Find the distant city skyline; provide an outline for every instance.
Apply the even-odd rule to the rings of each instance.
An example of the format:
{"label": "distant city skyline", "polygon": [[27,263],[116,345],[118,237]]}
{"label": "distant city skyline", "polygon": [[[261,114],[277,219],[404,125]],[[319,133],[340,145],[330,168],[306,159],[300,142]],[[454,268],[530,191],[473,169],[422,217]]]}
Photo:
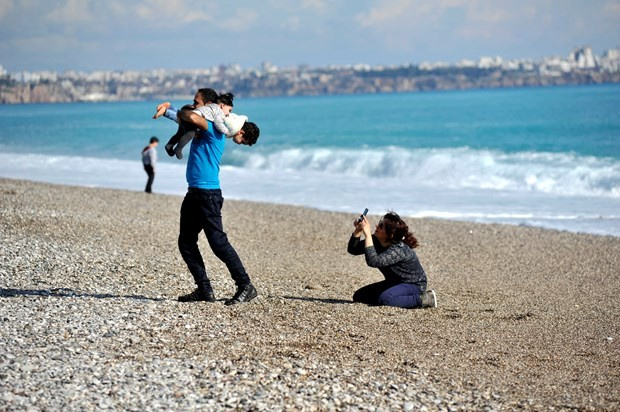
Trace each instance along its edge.
{"label": "distant city skyline", "polygon": [[444,61],[450,63],[487,56],[500,56],[507,59],[524,58],[538,59],[555,55],[565,56],[576,47],[590,46],[597,55],[620,45],[620,0],[434,0],[304,0],[296,2],[281,0],[265,0],[259,4],[249,0],[192,2],[185,0],[158,0],[125,2],[118,0],[0,0],[0,65],[9,72],[23,71],[193,69],[221,64],[239,64],[244,67],[255,67],[266,61],[280,67],[305,64],[317,66],[357,64],[386,65]]}

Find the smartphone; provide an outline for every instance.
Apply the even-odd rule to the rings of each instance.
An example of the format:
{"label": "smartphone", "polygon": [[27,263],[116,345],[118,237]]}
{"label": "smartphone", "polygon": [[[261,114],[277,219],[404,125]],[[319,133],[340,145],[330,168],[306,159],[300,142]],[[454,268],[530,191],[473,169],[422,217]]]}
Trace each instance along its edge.
{"label": "smartphone", "polygon": [[356,224],[361,222],[365,216],[366,216],[368,212],[368,208],[365,208],[363,212],[358,219],[357,218]]}

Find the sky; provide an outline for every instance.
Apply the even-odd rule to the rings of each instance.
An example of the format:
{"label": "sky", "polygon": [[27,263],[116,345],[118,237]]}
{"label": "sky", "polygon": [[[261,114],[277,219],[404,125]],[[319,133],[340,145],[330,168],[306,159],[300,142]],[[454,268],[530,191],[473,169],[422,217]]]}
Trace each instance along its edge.
{"label": "sky", "polygon": [[537,60],[549,56],[565,56],[576,47],[590,46],[598,56],[608,49],[620,47],[620,0],[260,0],[130,0],[0,0],[0,65],[9,72],[50,70],[57,71],[75,70],[89,72],[99,70],[197,69],[223,64],[239,64],[245,68],[259,67],[265,61],[280,67],[304,64],[314,67],[354,64],[393,65],[439,61],[454,63],[464,59],[476,60],[483,56],[500,56],[505,59],[530,58]]}

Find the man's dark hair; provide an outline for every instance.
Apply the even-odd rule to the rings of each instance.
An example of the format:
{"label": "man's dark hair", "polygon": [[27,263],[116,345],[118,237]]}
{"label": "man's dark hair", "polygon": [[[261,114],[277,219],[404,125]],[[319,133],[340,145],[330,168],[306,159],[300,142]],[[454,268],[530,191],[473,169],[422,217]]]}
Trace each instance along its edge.
{"label": "man's dark hair", "polygon": [[214,89],[208,88],[202,88],[197,91],[197,92],[201,97],[203,101],[205,104],[210,103],[217,103],[219,97],[217,93]]}
{"label": "man's dark hair", "polygon": [[233,101],[234,95],[231,93],[222,93],[224,94],[220,94],[218,98],[218,103],[221,103],[232,107],[233,105]]}
{"label": "man's dark hair", "polygon": [[150,138],[150,142],[149,143],[151,144],[155,142],[159,142],[159,139],[155,136],[154,136]]}
{"label": "man's dark hair", "polygon": [[256,124],[252,122],[245,122],[243,125],[241,130],[245,133],[243,134],[244,142],[249,146],[255,144],[260,134],[260,130]]}

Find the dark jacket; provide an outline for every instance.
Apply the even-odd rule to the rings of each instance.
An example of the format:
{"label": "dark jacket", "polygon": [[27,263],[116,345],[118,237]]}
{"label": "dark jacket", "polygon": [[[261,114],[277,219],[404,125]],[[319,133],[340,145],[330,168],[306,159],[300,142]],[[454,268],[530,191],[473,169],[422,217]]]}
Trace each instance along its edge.
{"label": "dark jacket", "polygon": [[366,248],[362,239],[352,235],[349,241],[347,252],[353,255],[358,255],[365,254],[366,262],[368,266],[378,268],[384,276],[386,280],[395,284],[402,283],[408,283],[417,285],[423,293],[426,290],[427,280],[426,274],[414,250],[404,243],[391,244],[387,248],[383,247],[376,237],[373,236],[373,242],[375,246]]}

